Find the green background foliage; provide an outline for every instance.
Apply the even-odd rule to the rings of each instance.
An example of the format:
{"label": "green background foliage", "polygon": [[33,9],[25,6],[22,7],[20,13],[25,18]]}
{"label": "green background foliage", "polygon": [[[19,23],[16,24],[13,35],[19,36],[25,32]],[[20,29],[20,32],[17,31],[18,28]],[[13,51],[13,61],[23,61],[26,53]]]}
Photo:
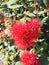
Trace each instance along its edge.
{"label": "green background foliage", "polygon": [[[0,12],[4,14],[5,17],[9,16],[7,17],[11,16],[9,17],[14,17],[15,15],[16,22],[21,19],[28,21],[29,20],[32,18],[39,18],[43,25],[42,30],[42,34],[40,38],[38,40],[36,47],[31,49],[32,51],[33,49],[35,53],[40,57],[41,65],[49,65],[49,13],[48,8],[49,0],[37,0],[35,3],[34,0],[1,0],[0,3]],[[20,51],[16,48],[15,47],[14,42],[12,38],[8,36],[6,36],[6,40],[2,43],[0,45],[0,51],[1,51],[5,50],[3,54],[4,56],[3,55],[3,60],[5,63],[7,65],[7,64],[12,65],[12,63],[13,61],[17,63],[14,65],[22,65],[24,64],[20,62],[19,59],[19,55]],[[14,56],[14,59],[12,60],[9,58],[13,58]],[[4,28],[2,27],[0,27],[0,28]],[[15,56],[13,55],[16,54]]]}

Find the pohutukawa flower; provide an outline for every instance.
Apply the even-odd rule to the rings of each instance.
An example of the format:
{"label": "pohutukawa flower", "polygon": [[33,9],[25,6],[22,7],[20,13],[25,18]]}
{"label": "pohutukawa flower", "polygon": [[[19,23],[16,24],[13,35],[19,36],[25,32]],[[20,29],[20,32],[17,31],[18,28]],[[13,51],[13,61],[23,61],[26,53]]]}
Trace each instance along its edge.
{"label": "pohutukawa flower", "polygon": [[38,58],[35,54],[36,53],[32,53],[26,52],[22,54],[20,58],[20,59],[24,64],[25,65],[41,65],[41,64]]}
{"label": "pohutukawa flower", "polygon": [[30,48],[35,46],[38,38],[40,36],[41,32],[41,28],[42,24],[40,23],[39,19],[35,18],[36,19],[33,19],[28,22],[22,22],[24,21],[17,23],[19,24],[14,24],[10,31],[13,38],[18,49],[29,49],[27,48],[31,49]]}

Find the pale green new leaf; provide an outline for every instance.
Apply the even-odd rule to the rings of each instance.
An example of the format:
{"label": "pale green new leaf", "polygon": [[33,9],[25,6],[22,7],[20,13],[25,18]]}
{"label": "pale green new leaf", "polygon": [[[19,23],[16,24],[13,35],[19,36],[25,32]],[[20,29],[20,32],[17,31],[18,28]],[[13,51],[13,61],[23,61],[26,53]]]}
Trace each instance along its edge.
{"label": "pale green new leaf", "polygon": [[23,62],[19,61],[14,64],[16,65],[24,65]]}
{"label": "pale green new leaf", "polygon": [[48,0],[43,0],[43,2],[47,8]]}
{"label": "pale green new leaf", "polygon": [[10,0],[6,3],[9,5],[16,3],[17,0]]}
{"label": "pale green new leaf", "polygon": [[41,11],[37,13],[39,14],[37,15],[41,15],[45,13],[45,11]]}
{"label": "pale green new leaf", "polygon": [[42,19],[42,23],[45,23],[47,21],[48,17],[48,16]]}
{"label": "pale green new leaf", "polygon": [[12,9],[16,9],[22,7],[22,5],[11,5],[13,6],[9,5],[8,8]]}

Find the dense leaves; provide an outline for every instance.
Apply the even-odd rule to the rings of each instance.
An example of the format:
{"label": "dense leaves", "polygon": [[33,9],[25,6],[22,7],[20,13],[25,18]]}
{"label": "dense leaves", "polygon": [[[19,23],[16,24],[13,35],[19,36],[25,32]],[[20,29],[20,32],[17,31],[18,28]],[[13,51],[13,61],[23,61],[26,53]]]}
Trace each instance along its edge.
{"label": "dense leaves", "polygon": [[[31,20],[35,18],[39,19],[42,24],[42,31],[40,36],[37,40],[37,44],[33,47],[35,48],[31,47],[30,49],[26,50],[30,52],[28,53],[33,53],[31,52],[35,53],[40,60],[41,65],[49,65],[49,0],[1,0],[0,3],[0,63],[6,65],[23,65],[23,64],[20,60],[20,58],[21,54],[26,52],[27,51],[25,50],[19,50],[21,49],[18,50],[12,37],[11,36],[10,30],[12,26],[16,24],[16,25],[21,22],[22,24],[22,22],[25,23],[26,22],[27,23]],[[35,33],[37,34],[36,31]],[[14,34],[16,35],[15,32]],[[31,24],[30,25],[31,27]]]}

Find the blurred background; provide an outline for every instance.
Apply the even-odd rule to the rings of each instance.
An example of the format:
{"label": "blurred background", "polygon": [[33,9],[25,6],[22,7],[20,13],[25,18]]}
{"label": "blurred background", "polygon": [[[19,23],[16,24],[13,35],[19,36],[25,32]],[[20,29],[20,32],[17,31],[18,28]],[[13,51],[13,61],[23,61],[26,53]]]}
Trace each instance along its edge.
{"label": "blurred background", "polygon": [[20,51],[16,48],[14,44],[14,40],[12,38],[10,34],[10,29],[14,24],[19,22],[20,21],[26,21],[26,22],[33,18],[39,18],[41,22],[43,25],[42,30],[42,34],[40,38],[38,40],[36,47],[31,49],[32,51],[33,49],[35,53],[40,57],[41,65],[49,65],[49,0],[0,0],[0,63],[3,63],[0,65],[20,65],[18,64],[23,65],[21,63],[17,64],[17,61],[19,61],[19,57]]}

